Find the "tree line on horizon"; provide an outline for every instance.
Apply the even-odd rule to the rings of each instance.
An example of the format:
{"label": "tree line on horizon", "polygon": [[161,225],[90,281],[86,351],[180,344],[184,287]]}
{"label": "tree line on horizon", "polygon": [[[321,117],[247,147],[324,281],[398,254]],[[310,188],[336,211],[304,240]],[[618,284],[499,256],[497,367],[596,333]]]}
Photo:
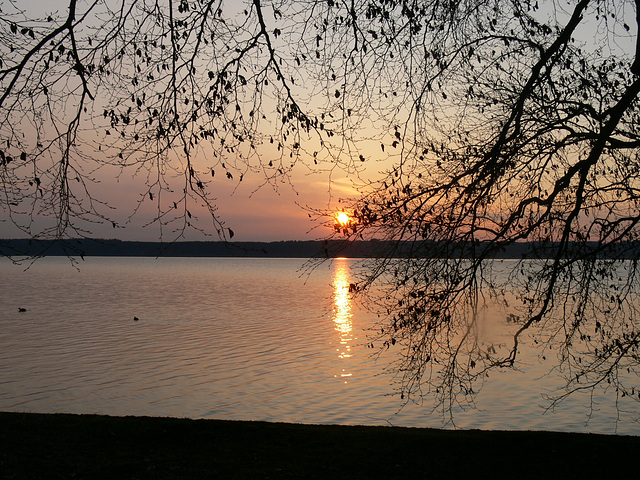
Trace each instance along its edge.
{"label": "tree line on horizon", "polygon": [[[429,257],[435,253],[442,255],[439,259],[473,259],[473,245],[457,244],[448,246],[447,254],[443,255],[442,248],[437,242],[429,242],[369,240],[346,240],[342,239],[320,240],[260,241],[231,242],[206,240],[202,241],[179,241],[170,243],[149,241],[132,241],[113,239],[81,238],[64,240],[0,239],[0,256],[10,257],[17,262],[35,257],[59,256],[72,257],[108,256],[169,257],[235,257],[321,259],[343,258],[370,259],[402,258]],[[560,245],[553,243],[518,242],[493,253],[489,259],[534,260],[553,258]],[[640,242],[617,245],[617,249],[599,252],[599,259],[634,259],[640,250]],[[599,250],[596,242],[581,242],[570,246],[569,252],[575,249]]]}

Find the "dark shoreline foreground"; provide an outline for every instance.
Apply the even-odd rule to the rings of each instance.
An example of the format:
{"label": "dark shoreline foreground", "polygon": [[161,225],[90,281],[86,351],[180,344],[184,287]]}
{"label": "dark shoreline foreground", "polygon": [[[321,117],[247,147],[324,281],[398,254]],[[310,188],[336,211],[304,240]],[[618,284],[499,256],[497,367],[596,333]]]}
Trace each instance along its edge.
{"label": "dark shoreline foreground", "polygon": [[564,478],[638,478],[640,437],[546,432],[452,431],[419,428],[305,425],[276,423],[137,417],[115,417],[91,415],[0,413],[0,479],[56,478],[104,479],[305,478],[337,479],[398,478],[410,479],[421,478]]}

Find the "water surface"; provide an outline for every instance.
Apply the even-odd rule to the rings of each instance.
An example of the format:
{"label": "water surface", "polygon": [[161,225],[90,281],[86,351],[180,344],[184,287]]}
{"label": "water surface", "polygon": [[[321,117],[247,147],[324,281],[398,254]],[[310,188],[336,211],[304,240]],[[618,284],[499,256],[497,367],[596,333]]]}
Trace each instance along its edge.
{"label": "water surface", "polygon": [[[203,258],[89,258],[75,270],[66,258],[40,259],[27,271],[2,259],[0,273],[0,411],[88,413],[165,416],[335,424],[397,425],[442,427],[444,419],[425,405],[408,404],[404,409],[393,390],[391,376],[383,374],[384,361],[375,362],[367,345],[367,332],[376,318],[352,300],[348,290],[356,260],[341,259],[321,265],[308,276],[301,274],[302,259]],[[545,371],[533,362],[519,371],[494,375],[478,395],[478,409],[455,414],[458,428],[533,429],[639,434],[637,403],[624,404],[621,414],[609,398],[597,399],[596,410],[588,419],[588,398],[572,398],[555,411],[544,412],[541,390],[550,379],[540,377]],[[487,312],[494,327],[504,320],[500,312]]]}

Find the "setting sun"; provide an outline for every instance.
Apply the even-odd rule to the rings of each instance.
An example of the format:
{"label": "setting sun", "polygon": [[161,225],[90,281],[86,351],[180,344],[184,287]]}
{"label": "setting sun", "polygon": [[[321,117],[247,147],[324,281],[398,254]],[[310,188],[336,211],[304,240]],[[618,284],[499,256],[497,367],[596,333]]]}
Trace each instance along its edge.
{"label": "setting sun", "polygon": [[351,223],[351,218],[344,212],[339,212],[336,217],[338,223],[342,226],[347,226]]}

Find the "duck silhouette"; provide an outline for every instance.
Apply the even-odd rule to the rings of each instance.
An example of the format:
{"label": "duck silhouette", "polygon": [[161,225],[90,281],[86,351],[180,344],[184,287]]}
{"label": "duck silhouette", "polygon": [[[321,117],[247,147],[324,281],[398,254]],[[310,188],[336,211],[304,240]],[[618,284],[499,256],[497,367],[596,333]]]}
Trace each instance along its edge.
{"label": "duck silhouette", "polygon": [[20,307],[18,309],[19,312],[25,312],[27,311],[26,308]]}

